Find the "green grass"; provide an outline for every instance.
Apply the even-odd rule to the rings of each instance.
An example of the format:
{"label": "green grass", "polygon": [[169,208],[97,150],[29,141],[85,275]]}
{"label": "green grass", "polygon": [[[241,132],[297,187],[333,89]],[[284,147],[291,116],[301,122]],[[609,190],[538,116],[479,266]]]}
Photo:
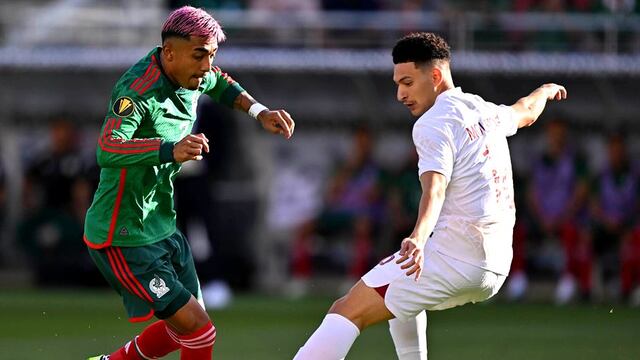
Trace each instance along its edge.
{"label": "green grass", "polygon": [[[579,359],[590,360],[640,359],[640,310],[614,306],[582,306],[560,307],[536,304],[480,304],[428,314],[429,360],[462,359],[505,359],[530,360]],[[141,329],[142,325],[133,325],[127,322],[119,299],[110,291],[13,291],[1,290],[0,295],[0,360],[83,359],[90,355],[113,350],[128,340]],[[214,359],[291,359],[299,347],[320,322],[332,299],[328,298],[315,298],[296,301],[247,295],[238,297],[230,308],[211,313],[218,330],[218,336],[214,354]],[[365,330],[357,341],[348,359],[395,359],[393,347],[385,324]],[[167,358],[177,360],[179,356],[175,355]]]}

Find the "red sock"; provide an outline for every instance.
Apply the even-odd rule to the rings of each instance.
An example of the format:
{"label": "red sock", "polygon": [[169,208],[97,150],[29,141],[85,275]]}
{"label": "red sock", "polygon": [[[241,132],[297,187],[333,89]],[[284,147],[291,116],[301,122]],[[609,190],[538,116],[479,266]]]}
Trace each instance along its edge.
{"label": "red sock", "polygon": [[576,225],[571,223],[566,223],[561,226],[560,235],[563,242],[565,255],[567,258],[567,267],[565,270],[576,278],[582,292],[587,293],[591,292],[591,287],[592,257],[590,247],[583,237],[580,233]]}
{"label": "red sock", "polygon": [[633,232],[630,238],[622,242],[620,249],[620,274],[621,288],[623,295],[627,296],[630,295],[634,288],[636,280],[640,282],[640,229]]}
{"label": "red sock", "polygon": [[157,358],[162,357],[180,348],[180,344],[168,335],[166,324],[162,319],[152,324],[145,328],[141,334],[111,355],[110,360],[145,360],[138,353],[142,354],[147,358]]}
{"label": "red sock", "polygon": [[166,323],[162,319],[152,324],[145,329],[136,340],[136,344],[139,352],[147,358],[157,358],[162,357],[180,348],[180,344],[175,341],[169,336]]}
{"label": "red sock", "polygon": [[356,237],[353,245],[354,251],[354,258],[349,271],[350,276],[354,278],[358,278],[365,274],[369,266],[369,261],[372,248],[370,237],[361,235]]}
{"label": "red sock", "polygon": [[121,348],[116,351],[110,355],[109,360],[145,360],[136,352],[134,344],[133,346],[133,341],[129,341]]}
{"label": "red sock", "polygon": [[191,334],[185,335],[179,335],[172,333],[169,334],[181,343],[181,360],[211,360],[212,356],[213,347],[216,337],[216,329],[210,321],[205,326]]}

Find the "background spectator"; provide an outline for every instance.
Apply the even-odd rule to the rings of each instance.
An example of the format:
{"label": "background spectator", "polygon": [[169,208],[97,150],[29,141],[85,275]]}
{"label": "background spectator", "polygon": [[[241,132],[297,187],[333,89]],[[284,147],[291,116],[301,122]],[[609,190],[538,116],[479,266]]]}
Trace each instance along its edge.
{"label": "background spectator", "polygon": [[95,162],[87,159],[80,149],[74,124],[64,117],[58,117],[49,122],[49,143],[28,166],[23,186],[25,216],[19,225],[18,234],[35,266],[36,280],[40,285],[90,285],[103,284],[86,251],[84,243],[80,240],[83,235],[84,216],[89,205],[97,176]]}
{"label": "background spectator", "polygon": [[[621,267],[620,258],[628,258],[630,262],[637,256],[632,233],[639,209],[637,200],[640,193],[640,179],[637,167],[630,161],[624,137],[620,132],[607,137],[607,162],[602,172],[593,180],[591,188],[591,210],[593,245],[593,251],[602,274],[602,279],[612,295],[616,297],[619,275],[626,279],[632,278],[633,266],[625,266],[621,275]],[[628,297],[633,287],[628,281],[623,281],[622,295]]]}
{"label": "background spectator", "polygon": [[[227,184],[242,180],[246,184],[250,184],[254,176],[248,166],[247,153],[239,139],[240,129],[239,120],[232,110],[203,98],[198,108],[198,118],[194,130],[204,133],[210,141],[212,151],[200,162],[187,162],[175,182],[177,219],[179,228],[183,230],[190,242],[193,250],[193,255],[202,286],[203,296],[208,306],[219,308],[227,306],[232,298],[232,288],[245,289],[250,286],[253,273],[253,251],[250,244],[252,234],[251,230],[256,220],[256,201],[251,190],[237,187],[235,193],[231,191]],[[243,201],[233,201],[238,195]]]}
{"label": "background spectator", "polygon": [[[379,183],[380,179],[380,169],[372,157],[373,143],[372,135],[366,127],[360,127],[353,132],[352,147],[346,160],[335,167],[334,173],[328,182],[323,209],[317,218],[301,225],[296,233],[291,255],[293,277],[299,279],[309,278],[316,264],[325,261],[329,268],[345,270],[350,278],[359,277],[365,272],[373,259],[374,242],[382,217],[383,206]],[[336,243],[336,239],[345,238],[347,242],[346,249],[341,242]],[[316,244],[320,238],[317,234],[325,238],[325,244]],[[323,248],[321,255],[316,253],[318,248]]]}
{"label": "background spectator", "polygon": [[556,290],[556,302],[563,303],[569,301],[574,293],[577,282],[583,296],[588,297],[591,290],[591,253],[584,231],[584,208],[587,192],[587,172],[586,165],[577,152],[573,144],[569,143],[567,124],[562,119],[553,119],[545,125],[545,148],[533,165],[528,197],[530,222],[527,227],[527,251],[544,252],[546,247],[560,246],[562,250],[562,264],[545,264],[546,260],[544,256],[537,257],[535,266],[550,267],[554,271],[560,271],[562,275]]}

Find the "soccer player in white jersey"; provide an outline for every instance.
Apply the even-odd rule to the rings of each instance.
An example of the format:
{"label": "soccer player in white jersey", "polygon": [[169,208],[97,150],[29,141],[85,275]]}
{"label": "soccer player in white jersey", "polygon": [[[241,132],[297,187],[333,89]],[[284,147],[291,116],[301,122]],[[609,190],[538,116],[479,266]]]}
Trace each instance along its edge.
{"label": "soccer player in white jersey", "polygon": [[555,84],[545,84],[510,106],[496,105],[454,86],[450,69],[450,49],[444,39],[432,33],[413,33],[399,40],[393,49],[394,81],[397,85],[397,98],[418,118],[413,129],[413,140],[419,156],[418,174],[422,189],[418,216],[413,232],[403,240],[399,251],[382,261],[358,281],[348,294],[335,302],[319,327],[298,352],[294,360],[324,360],[343,359],[362,329],[387,319],[399,360],[423,360],[427,358],[426,335],[426,310],[441,310],[486,300],[498,292],[508,274],[512,256],[512,236],[515,214],[510,156],[506,137],[513,135],[519,128],[532,125],[542,112],[548,100],[566,99],[566,88]]}

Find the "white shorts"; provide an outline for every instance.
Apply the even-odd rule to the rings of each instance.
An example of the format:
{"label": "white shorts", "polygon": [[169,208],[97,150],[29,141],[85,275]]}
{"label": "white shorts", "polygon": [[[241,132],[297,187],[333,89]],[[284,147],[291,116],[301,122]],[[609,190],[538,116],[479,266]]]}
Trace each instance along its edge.
{"label": "white shorts", "polygon": [[400,257],[398,252],[383,260],[375,267],[362,277],[363,282],[368,286],[377,290],[384,298],[385,304],[392,314],[403,322],[415,316],[423,310],[442,310],[466,304],[484,301],[496,294],[507,277],[450,257],[432,249],[425,248],[425,254],[423,271],[417,282],[414,275],[406,276],[406,269],[401,269],[401,264],[396,264],[396,260]]}

